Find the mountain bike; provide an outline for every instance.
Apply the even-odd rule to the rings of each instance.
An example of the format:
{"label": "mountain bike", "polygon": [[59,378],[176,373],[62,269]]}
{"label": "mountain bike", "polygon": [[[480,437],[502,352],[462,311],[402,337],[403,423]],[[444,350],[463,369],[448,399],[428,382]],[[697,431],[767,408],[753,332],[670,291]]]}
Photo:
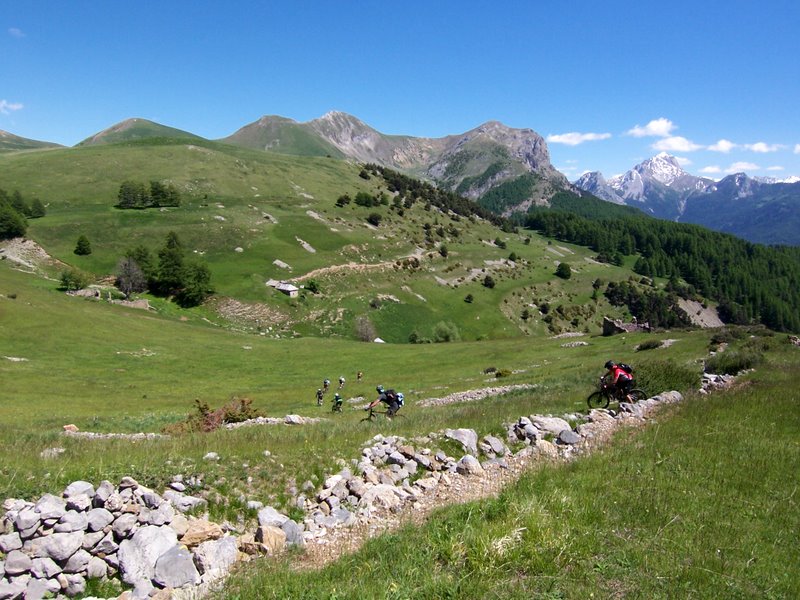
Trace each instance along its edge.
{"label": "mountain bike", "polygon": [[599,383],[599,389],[588,396],[587,403],[590,409],[603,408],[607,408],[612,400],[618,402],[636,402],[648,398],[646,393],[643,389],[634,388],[628,391],[627,397],[613,384],[606,382],[605,377],[601,377]]}
{"label": "mountain bike", "polygon": [[375,421],[378,417],[378,416],[382,415],[389,419],[398,417],[402,417],[405,415],[398,414],[397,410],[393,411],[389,408],[385,410],[378,410],[374,407],[368,408],[368,414],[360,421]]}

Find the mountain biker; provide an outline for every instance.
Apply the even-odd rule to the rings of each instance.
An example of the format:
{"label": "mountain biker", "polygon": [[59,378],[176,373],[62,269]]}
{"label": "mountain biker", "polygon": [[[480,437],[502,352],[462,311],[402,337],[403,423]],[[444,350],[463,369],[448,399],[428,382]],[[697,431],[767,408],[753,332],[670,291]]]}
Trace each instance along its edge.
{"label": "mountain biker", "polygon": [[333,403],[332,410],[335,412],[342,412],[342,406],[343,400],[340,394],[337,392],[334,396],[332,401]]}
{"label": "mountain biker", "polygon": [[322,388],[318,389],[316,393],[317,405],[322,406],[324,393],[322,389],[320,389]]}
{"label": "mountain biker", "polygon": [[326,378],[323,382],[323,387],[324,391],[327,391],[329,389],[330,385],[330,380]]}
{"label": "mountain biker", "polygon": [[603,365],[608,372],[604,377],[607,382],[612,385],[630,402],[628,394],[633,385],[633,376],[620,365],[610,360]]}
{"label": "mountain biker", "polygon": [[345,379],[344,376],[340,376],[338,380],[339,384],[338,389],[342,389],[343,388],[345,383]]}
{"label": "mountain biker", "polygon": [[402,405],[401,395],[396,392],[393,389],[385,390],[381,384],[376,387],[376,391],[379,396],[364,409],[369,410],[371,409],[380,402],[387,404],[387,416],[391,417],[399,410]]}

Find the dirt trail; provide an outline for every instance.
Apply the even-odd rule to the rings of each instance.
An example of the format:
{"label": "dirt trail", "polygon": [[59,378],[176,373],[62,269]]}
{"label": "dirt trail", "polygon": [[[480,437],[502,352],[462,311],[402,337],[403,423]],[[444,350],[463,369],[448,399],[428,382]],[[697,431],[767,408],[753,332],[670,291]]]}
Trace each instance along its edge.
{"label": "dirt trail", "polygon": [[298,276],[286,281],[295,282],[301,282],[315,277],[347,271],[351,271],[361,273],[373,270],[377,270],[394,267],[397,260],[401,261],[411,258],[415,258],[419,259],[424,255],[424,250],[418,249],[414,254],[388,261],[384,261],[379,263],[357,263],[351,261],[347,263],[338,265],[334,265],[313,270],[303,275]]}

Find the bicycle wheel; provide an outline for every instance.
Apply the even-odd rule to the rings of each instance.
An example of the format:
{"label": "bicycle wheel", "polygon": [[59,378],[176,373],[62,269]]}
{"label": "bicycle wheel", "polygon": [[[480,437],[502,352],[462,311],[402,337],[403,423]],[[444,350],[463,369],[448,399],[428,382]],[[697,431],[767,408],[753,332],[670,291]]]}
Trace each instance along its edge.
{"label": "bicycle wheel", "polygon": [[607,408],[609,404],[609,397],[601,391],[598,390],[590,395],[587,399],[587,403],[590,409]]}
{"label": "bicycle wheel", "polygon": [[628,394],[632,402],[638,402],[647,398],[648,397],[645,391],[640,389],[632,389]]}

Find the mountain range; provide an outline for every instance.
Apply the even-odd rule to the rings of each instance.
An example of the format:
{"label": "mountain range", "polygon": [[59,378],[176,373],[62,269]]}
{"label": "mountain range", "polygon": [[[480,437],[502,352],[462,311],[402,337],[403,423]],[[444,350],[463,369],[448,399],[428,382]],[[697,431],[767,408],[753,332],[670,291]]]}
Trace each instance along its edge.
{"label": "mountain range", "polygon": [[[692,175],[684,171],[675,157],[662,153],[644,161],[625,173],[606,180],[600,172],[587,173],[572,184],[551,164],[547,145],[543,137],[531,129],[512,128],[496,121],[490,121],[464,133],[437,138],[427,138],[381,133],[352,115],[333,110],[319,118],[303,123],[280,116],[264,116],[218,141],[237,146],[288,155],[329,157],[385,166],[435,183],[504,216],[527,212],[533,205],[545,205],[557,192],[589,193],[609,202],[635,207],[654,217],[697,224],[759,243],[800,245],[800,181],[782,181],[763,178],[750,178],[743,173],[733,174],[719,181]],[[83,140],[79,146],[127,143],[156,138],[203,140],[201,136],[139,118],[131,118],[114,125]],[[22,138],[0,131],[0,151],[43,149],[58,145]]]}
{"label": "mountain range", "polygon": [[718,181],[692,175],[684,171],[675,157],[663,152],[640,163],[625,173],[606,180],[600,172],[586,173],[573,183],[576,187],[610,202],[636,207],[646,213],[659,218],[701,225],[708,228],[733,234],[753,242],[768,244],[800,245],[800,182],[794,178],[785,181],[749,177],[743,173],[732,174]]}

